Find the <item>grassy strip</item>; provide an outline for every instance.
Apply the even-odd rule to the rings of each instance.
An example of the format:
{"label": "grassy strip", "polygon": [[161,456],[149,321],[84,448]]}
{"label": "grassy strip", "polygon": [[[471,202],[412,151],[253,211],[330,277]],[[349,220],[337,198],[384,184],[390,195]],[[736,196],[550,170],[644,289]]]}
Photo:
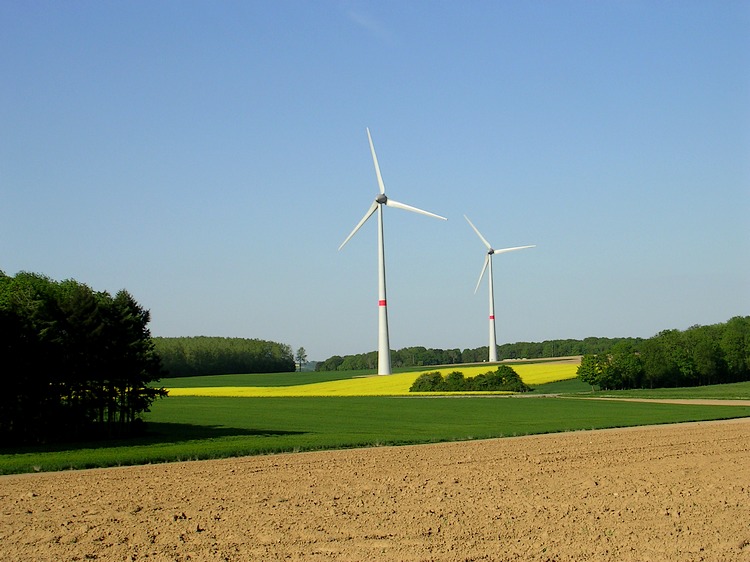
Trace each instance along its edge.
{"label": "grassy strip", "polygon": [[330,372],[308,372],[253,374],[242,374],[165,378],[160,380],[156,385],[170,388],[195,388],[218,387],[284,387],[350,379],[357,376],[362,376],[375,373],[372,371],[334,371]]}
{"label": "grassy strip", "polygon": [[589,393],[591,392],[591,386],[577,378],[568,379],[537,385],[532,385],[535,395],[548,394],[566,394]]}
{"label": "grassy strip", "polygon": [[126,442],[79,444],[51,449],[20,449],[0,454],[0,473],[62,470],[313,450],[452,441],[590,429],[730,418],[750,416],[750,406],[708,406],[569,400],[553,398],[379,397],[263,398],[175,397],[157,402],[148,416],[149,433],[144,437]]}
{"label": "grassy strip", "polygon": [[688,387],[608,391],[599,391],[591,392],[590,386],[585,394],[593,397],[661,399],[713,399],[736,400],[750,400],[750,381],[745,382],[697,387]]}

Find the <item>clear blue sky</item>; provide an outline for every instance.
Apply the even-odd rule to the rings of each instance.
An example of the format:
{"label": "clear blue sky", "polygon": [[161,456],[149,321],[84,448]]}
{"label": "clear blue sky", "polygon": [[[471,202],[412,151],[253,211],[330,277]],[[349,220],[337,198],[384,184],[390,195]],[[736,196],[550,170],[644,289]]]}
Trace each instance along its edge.
{"label": "clear blue sky", "polygon": [[537,248],[495,257],[498,343],[593,336],[651,336],[663,329],[715,323],[750,313],[750,3],[743,1],[473,1],[289,1],[279,2],[69,2],[0,2],[0,269],[9,274],[34,270],[56,279],[75,278],[98,290],[128,289],[152,314],[151,333],[163,336],[212,335],[268,339],[307,349],[309,360],[369,351],[377,348],[376,224],[371,220],[341,252],[336,250],[378,193],[365,128],[371,130],[389,196],[448,217],[448,223],[390,208],[385,215],[391,347],[475,348],[487,344],[487,286],[474,293],[485,249],[463,218],[465,213],[496,248],[537,243]]}

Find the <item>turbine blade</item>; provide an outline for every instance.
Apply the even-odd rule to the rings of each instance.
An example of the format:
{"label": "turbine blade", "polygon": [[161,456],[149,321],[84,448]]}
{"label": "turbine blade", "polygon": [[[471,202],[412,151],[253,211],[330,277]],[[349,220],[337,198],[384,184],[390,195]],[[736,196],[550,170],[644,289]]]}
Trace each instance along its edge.
{"label": "turbine blade", "polygon": [[370,217],[376,211],[378,207],[378,203],[374,201],[368,210],[363,217],[344,241],[339,247],[338,250],[341,250],[344,246]]}
{"label": "turbine blade", "polygon": [[385,194],[384,183],[381,174],[378,162],[373,143],[370,133],[369,128],[367,128],[367,133],[372,156],[377,178],[379,189],[381,194]]}
{"label": "turbine blade", "polygon": [[477,284],[475,288],[474,295],[477,291],[481,282],[488,265],[491,258],[489,254],[485,255],[484,265],[480,274]]}
{"label": "turbine blade", "polygon": [[519,250],[536,247],[536,245],[526,245],[528,246],[524,246],[508,248],[498,250],[494,250],[495,255],[496,254],[500,254],[509,252]]}
{"label": "turbine blade", "polygon": [[422,210],[418,208],[404,204],[389,198],[385,203],[387,207],[388,206],[398,208],[409,211],[444,220],[447,220],[447,218],[441,216],[427,211]]}
{"label": "turbine blade", "polygon": [[492,249],[491,245],[489,243],[482,235],[474,225],[468,218],[465,214],[464,216],[465,218],[469,224],[482,241],[484,243],[488,250]]}

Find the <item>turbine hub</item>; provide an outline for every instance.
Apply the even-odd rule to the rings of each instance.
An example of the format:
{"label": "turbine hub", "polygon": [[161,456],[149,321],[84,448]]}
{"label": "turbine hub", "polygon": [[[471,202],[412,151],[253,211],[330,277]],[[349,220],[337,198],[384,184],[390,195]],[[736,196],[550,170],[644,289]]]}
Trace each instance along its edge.
{"label": "turbine hub", "polygon": [[493,255],[495,252],[496,251],[492,248],[490,248],[488,252],[489,255]]}
{"label": "turbine hub", "polygon": [[375,201],[380,204],[386,204],[388,199],[386,195],[384,194],[380,194],[376,197]]}

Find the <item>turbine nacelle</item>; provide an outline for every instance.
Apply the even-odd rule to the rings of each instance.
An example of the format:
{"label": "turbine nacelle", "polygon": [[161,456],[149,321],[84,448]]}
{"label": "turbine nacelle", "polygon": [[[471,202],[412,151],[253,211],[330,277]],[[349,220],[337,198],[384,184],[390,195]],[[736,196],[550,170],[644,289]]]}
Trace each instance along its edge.
{"label": "turbine nacelle", "polygon": [[[501,254],[513,251],[535,247],[535,245],[531,245],[499,249],[494,249],[486,239],[468,218],[465,214],[464,216],[469,224],[487,248],[487,254],[486,254],[482,270],[474,292],[476,293],[486,271],[494,254]],[[490,277],[490,286],[493,281]]]}

